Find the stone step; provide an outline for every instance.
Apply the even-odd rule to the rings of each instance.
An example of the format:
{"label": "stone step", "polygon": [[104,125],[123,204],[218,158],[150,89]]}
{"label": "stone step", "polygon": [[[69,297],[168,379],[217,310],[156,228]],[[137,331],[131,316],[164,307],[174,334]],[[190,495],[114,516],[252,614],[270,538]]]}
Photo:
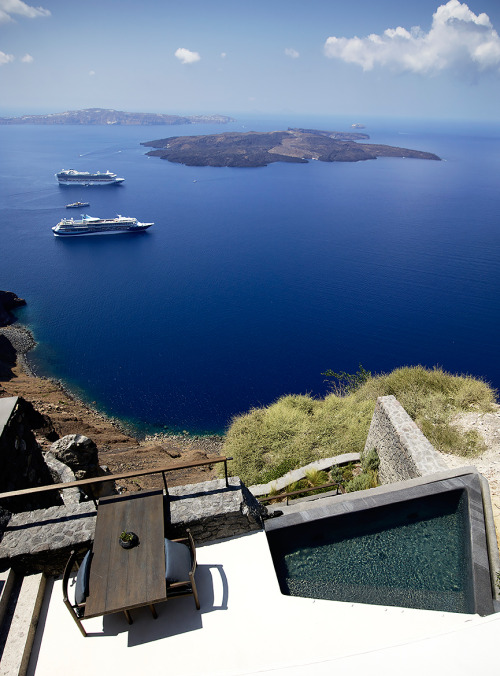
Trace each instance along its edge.
{"label": "stone step", "polygon": [[27,669],[45,590],[46,582],[46,576],[41,573],[36,575],[24,576],[16,576],[12,585],[4,613],[3,622],[0,632],[0,676],[24,676]]}

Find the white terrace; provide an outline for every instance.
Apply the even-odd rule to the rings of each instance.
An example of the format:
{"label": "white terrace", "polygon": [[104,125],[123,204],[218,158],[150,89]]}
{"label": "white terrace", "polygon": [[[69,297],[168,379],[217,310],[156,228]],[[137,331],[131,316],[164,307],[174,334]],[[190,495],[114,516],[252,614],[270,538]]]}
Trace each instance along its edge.
{"label": "white terrace", "polygon": [[418,675],[444,673],[469,674],[498,665],[498,638],[500,634],[500,615],[480,616],[335,602],[285,596],[281,594],[264,532],[260,531],[200,547],[198,553],[197,583],[202,608],[197,612],[192,596],[175,599],[158,606],[158,619],[154,621],[147,607],[133,611],[134,623],[129,627],[122,613],[84,621],[89,637],[83,638],[62,602],[61,578],[48,584],[27,674],[39,676],[70,674],[74,676],[105,673],[136,674],[147,672],[187,676],[233,676],[248,674],[322,675],[336,672],[350,674],[373,673]]}

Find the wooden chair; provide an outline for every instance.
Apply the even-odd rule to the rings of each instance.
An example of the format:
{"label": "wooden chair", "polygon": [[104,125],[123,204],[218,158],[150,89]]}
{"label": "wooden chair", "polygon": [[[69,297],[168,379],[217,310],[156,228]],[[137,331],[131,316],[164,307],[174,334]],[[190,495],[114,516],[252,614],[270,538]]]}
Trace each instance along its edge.
{"label": "wooden chair", "polygon": [[77,602],[76,599],[72,602],[68,599],[68,589],[69,579],[75,564],[80,572],[80,567],[77,560],[78,556],[73,549],[66,564],[63,576],[63,600],[71,615],[78,626],[83,636],[86,638],[87,634],[82,624],[81,619],[83,617],[85,606],[85,601],[81,602]]}
{"label": "wooden chair", "polygon": [[189,551],[191,565],[189,569],[181,564],[181,569],[182,575],[174,575],[174,578],[179,577],[181,579],[173,579],[169,580],[169,564],[167,559],[166,563],[166,575],[167,579],[166,592],[166,598],[168,599],[186,595],[193,595],[196,607],[199,611],[200,607],[198,594],[195,581],[196,561],[196,550],[194,541],[191,532],[187,528],[187,537],[173,540],[165,542],[179,543],[187,547]]}

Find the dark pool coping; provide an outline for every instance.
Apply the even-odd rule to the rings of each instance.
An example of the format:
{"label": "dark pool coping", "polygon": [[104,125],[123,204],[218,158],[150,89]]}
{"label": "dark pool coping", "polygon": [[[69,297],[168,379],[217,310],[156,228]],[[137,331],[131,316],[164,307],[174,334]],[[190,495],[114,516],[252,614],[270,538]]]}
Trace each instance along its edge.
{"label": "dark pool coping", "polygon": [[493,521],[489,491],[482,491],[482,478],[475,467],[465,467],[458,470],[451,470],[358,492],[325,498],[320,505],[316,502],[298,511],[270,519],[265,522],[266,533],[332,517],[388,505],[459,489],[465,489],[468,499],[470,528],[474,605],[474,612],[482,616],[494,613],[493,598],[497,596],[494,578],[496,571],[500,570],[499,555]]}

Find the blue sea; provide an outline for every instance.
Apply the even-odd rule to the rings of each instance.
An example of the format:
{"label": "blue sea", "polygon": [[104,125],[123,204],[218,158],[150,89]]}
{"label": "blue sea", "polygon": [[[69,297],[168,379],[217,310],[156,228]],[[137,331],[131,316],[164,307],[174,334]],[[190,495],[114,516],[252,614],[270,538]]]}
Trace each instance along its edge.
{"label": "blue sea", "polygon": [[[255,169],[187,167],[147,156],[140,142],[179,135],[301,127],[349,131],[353,118],[283,116],[243,118],[227,125],[135,127],[107,126],[0,126],[0,287],[26,298],[28,305],[17,313],[19,320],[30,327],[38,343],[30,358],[38,374],[59,378],[72,390],[101,411],[148,432],[222,433],[234,415],[270,403],[287,393],[325,394],[324,370],[356,372],[359,363],[372,372],[385,372],[402,365],[421,364],[479,376],[500,388],[499,336],[500,332],[500,124],[363,118],[370,141],[435,152],[443,162],[388,158],[355,163],[276,164]],[[70,212],[63,205],[77,200],[91,202],[86,212],[96,217],[131,216],[156,224],[144,234],[66,240],[54,237],[50,228]],[[67,169],[114,171],[126,180],[120,187],[59,187],[53,173]]]}

